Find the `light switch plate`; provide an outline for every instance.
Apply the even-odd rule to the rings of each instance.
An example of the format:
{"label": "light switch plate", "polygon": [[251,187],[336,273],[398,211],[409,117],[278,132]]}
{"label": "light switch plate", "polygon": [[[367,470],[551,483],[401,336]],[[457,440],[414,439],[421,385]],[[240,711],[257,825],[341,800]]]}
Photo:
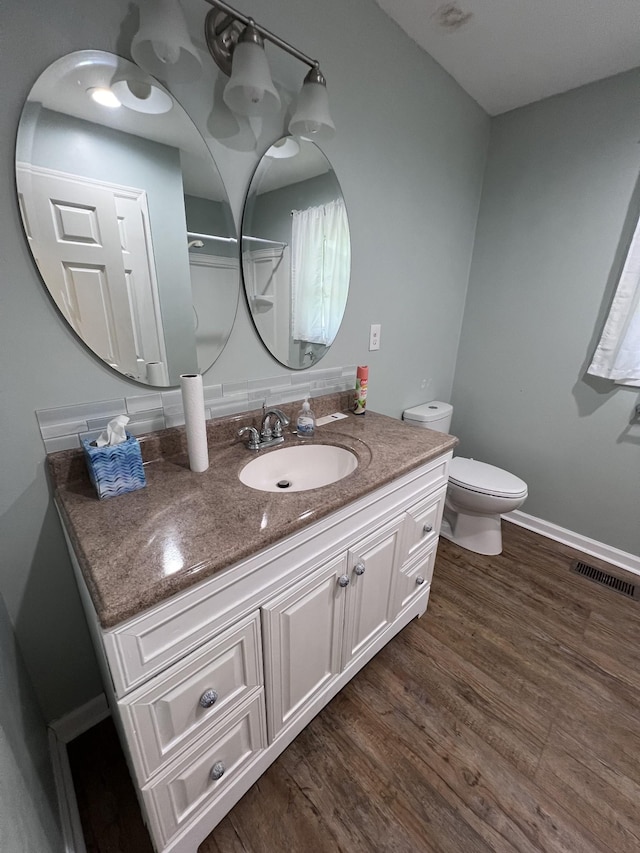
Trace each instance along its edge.
{"label": "light switch plate", "polygon": [[370,327],[369,351],[379,350],[380,348],[381,324],[372,324]]}

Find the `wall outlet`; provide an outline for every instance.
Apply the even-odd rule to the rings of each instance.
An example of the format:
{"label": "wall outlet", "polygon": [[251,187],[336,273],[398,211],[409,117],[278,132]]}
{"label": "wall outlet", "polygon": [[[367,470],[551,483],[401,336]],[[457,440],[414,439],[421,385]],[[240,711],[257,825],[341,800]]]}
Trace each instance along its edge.
{"label": "wall outlet", "polygon": [[369,351],[379,350],[380,348],[381,324],[372,324],[370,327]]}

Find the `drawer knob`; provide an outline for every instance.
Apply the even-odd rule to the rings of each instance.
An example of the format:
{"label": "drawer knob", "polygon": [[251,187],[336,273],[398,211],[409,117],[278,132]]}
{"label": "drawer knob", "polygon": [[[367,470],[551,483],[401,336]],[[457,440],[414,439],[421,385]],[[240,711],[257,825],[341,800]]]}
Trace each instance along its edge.
{"label": "drawer knob", "polygon": [[416,584],[419,585],[423,585],[425,582],[425,578],[421,576],[417,576],[416,579]]}
{"label": "drawer knob", "polygon": [[338,582],[339,586],[343,588],[347,587],[349,585],[350,581],[349,577],[347,575],[343,575],[339,577]]}
{"label": "drawer knob", "polygon": [[218,698],[218,694],[214,689],[210,689],[205,692],[201,695],[199,702],[200,706],[204,708],[209,708],[214,705]]}
{"label": "drawer knob", "polygon": [[433,528],[434,527],[430,524],[424,524],[423,528],[423,532],[426,534],[432,532]]}
{"label": "drawer knob", "polygon": [[363,562],[359,562],[355,565],[354,570],[355,574],[359,576],[363,575],[365,573],[366,567],[364,563]]}
{"label": "drawer knob", "polygon": [[224,774],[226,768],[222,762],[216,762],[213,766],[210,772],[210,776],[213,781],[219,780]]}

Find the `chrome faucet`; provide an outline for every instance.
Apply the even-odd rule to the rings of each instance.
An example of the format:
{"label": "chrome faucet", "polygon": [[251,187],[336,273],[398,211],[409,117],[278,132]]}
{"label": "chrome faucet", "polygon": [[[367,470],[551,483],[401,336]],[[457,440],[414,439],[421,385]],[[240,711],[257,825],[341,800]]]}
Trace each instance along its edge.
{"label": "chrome faucet", "polygon": [[[270,408],[264,412],[262,420],[260,434],[254,426],[245,426],[238,431],[237,436],[240,437],[247,432],[251,435],[247,447],[251,450],[258,450],[276,445],[284,442],[283,428],[290,424],[290,420],[279,408]],[[273,429],[271,425],[273,419]]]}
{"label": "chrome faucet", "polygon": [[[261,446],[271,446],[275,444],[282,443],[284,439],[282,428],[287,426],[290,422],[289,418],[278,408],[270,408],[264,412],[262,422],[260,434]],[[273,430],[271,427],[271,421],[273,417]]]}
{"label": "chrome faucet", "polygon": [[246,426],[237,431],[237,437],[242,437],[246,432],[250,432],[250,437],[249,441],[247,445],[250,450],[260,450],[260,436],[256,428],[250,426]]}

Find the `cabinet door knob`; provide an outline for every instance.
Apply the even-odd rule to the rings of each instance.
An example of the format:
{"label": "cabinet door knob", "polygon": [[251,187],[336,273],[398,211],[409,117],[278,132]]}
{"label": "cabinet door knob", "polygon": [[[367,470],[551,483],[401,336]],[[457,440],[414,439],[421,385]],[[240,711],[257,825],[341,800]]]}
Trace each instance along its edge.
{"label": "cabinet door knob", "polygon": [[425,578],[421,576],[417,576],[416,579],[416,583],[417,585],[421,585],[425,583]]}
{"label": "cabinet door knob", "polygon": [[213,766],[210,772],[210,776],[213,781],[216,781],[221,778],[224,774],[226,768],[222,762],[216,762]]}
{"label": "cabinet door knob", "polygon": [[360,562],[356,563],[354,570],[355,574],[359,576],[364,574],[366,570],[366,567],[364,563],[360,561]]}
{"label": "cabinet door knob", "polygon": [[430,524],[424,524],[423,529],[423,533],[427,534],[428,533],[432,532],[433,528],[434,527]]}
{"label": "cabinet door knob", "polygon": [[218,694],[214,689],[210,689],[204,692],[200,698],[199,703],[201,707],[206,708],[212,707],[218,699]]}
{"label": "cabinet door knob", "polygon": [[347,575],[343,575],[339,577],[338,582],[339,586],[343,588],[348,586],[350,582],[350,580],[348,576]]}

